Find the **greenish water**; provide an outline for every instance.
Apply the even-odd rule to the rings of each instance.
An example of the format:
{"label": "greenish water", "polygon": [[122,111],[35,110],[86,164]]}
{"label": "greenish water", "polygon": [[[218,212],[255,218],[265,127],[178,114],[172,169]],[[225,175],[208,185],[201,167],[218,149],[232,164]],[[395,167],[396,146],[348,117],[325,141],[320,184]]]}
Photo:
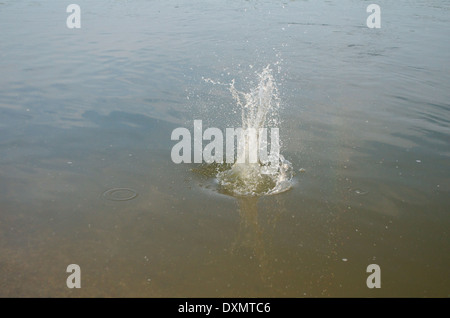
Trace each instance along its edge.
{"label": "greenish water", "polygon": [[[3,1],[0,5],[0,278],[0,297],[443,297],[450,295],[449,265],[450,183],[449,3],[445,1],[379,1],[382,22],[380,30],[366,27],[368,1],[234,1],[230,2],[140,1],[81,1],[81,29],[66,28],[66,4],[59,1]],[[171,133],[177,126],[192,129],[193,119],[202,119],[205,127],[239,127],[242,119],[227,85],[234,80],[238,90],[247,91],[255,86],[255,74],[270,64],[273,69],[280,101],[279,118],[283,157],[290,161],[295,172],[290,190],[276,195],[256,197],[235,197],[221,193],[211,173],[195,164],[174,164],[171,159]],[[381,289],[369,289],[366,284],[368,264],[378,264],[381,269]],[[67,265],[78,264],[81,268],[81,289],[67,289]]]}

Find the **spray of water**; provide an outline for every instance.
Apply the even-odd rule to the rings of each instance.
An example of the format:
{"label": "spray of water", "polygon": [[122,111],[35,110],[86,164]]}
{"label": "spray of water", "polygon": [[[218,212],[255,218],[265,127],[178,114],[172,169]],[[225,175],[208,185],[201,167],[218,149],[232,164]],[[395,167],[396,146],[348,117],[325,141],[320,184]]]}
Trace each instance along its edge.
{"label": "spray of water", "polygon": [[[279,154],[278,159],[278,163],[273,173],[268,174],[264,173],[264,166],[261,162],[253,163],[246,162],[233,164],[231,168],[220,171],[216,175],[221,191],[228,194],[236,196],[255,196],[277,194],[288,190],[291,186],[291,181],[293,174],[292,164]],[[252,89],[248,92],[242,92],[236,89],[234,79],[230,85],[230,91],[237,105],[241,109],[242,115],[242,129],[254,128],[257,133],[261,128],[274,127],[278,127],[280,123],[278,116],[280,104],[277,87],[269,65],[262,72],[258,74],[259,80],[257,86]],[[259,147],[258,143],[249,143],[247,139],[242,150],[244,153],[237,156],[252,152],[254,147]]]}

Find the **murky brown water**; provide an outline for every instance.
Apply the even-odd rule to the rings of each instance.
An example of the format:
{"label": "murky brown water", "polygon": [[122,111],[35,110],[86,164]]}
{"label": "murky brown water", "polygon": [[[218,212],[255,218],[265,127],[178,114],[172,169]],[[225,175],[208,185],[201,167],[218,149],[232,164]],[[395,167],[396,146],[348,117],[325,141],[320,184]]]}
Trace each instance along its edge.
{"label": "murky brown water", "polygon": [[[382,27],[378,31],[366,28],[366,3],[348,0],[340,4],[306,1],[273,2],[269,1],[237,1],[230,4],[137,1],[92,3],[79,1],[82,12],[82,29],[67,30],[65,5],[53,0],[44,3],[8,1],[0,3],[0,248],[0,297],[82,297],[200,297],[355,297],[448,297],[450,293],[449,266],[450,190],[449,77],[448,15],[450,7],[446,1],[378,2],[382,9]],[[281,70],[275,74],[280,91],[282,152],[296,170],[291,191],[257,198],[236,198],[218,193],[214,181],[191,170],[197,165],[175,164],[170,159],[172,129],[182,126],[192,129],[193,119],[203,119],[205,126],[237,127],[239,118],[229,110],[234,102],[226,86],[207,83],[202,77],[229,84],[233,78],[242,89],[251,88],[254,72],[278,62]],[[81,288],[72,290],[66,287],[66,266],[77,263],[81,268]],[[381,289],[369,289],[366,284],[368,264],[378,264],[381,269]],[[120,192],[104,195],[105,191],[120,188],[132,189]]]}

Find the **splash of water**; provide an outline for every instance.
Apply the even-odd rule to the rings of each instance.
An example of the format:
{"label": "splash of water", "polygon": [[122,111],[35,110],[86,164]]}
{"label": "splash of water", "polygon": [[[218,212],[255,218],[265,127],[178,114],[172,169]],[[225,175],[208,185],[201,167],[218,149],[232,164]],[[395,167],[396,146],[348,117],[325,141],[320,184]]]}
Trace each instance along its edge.
{"label": "splash of water", "polygon": [[[292,164],[279,153],[278,162],[274,173],[268,174],[264,173],[265,164],[260,162],[254,163],[235,163],[229,169],[218,172],[216,176],[222,192],[236,196],[256,196],[277,194],[286,191],[291,188],[291,181],[293,174]],[[237,105],[241,109],[242,117],[242,129],[254,128],[259,134],[260,128],[279,126],[278,112],[280,105],[276,84],[269,65],[262,72],[258,74],[259,80],[257,86],[246,93],[236,89],[234,79],[230,86],[230,91]],[[259,145],[256,143],[249,143],[247,139],[240,155],[238,152],[238,157],[254,151]]]}

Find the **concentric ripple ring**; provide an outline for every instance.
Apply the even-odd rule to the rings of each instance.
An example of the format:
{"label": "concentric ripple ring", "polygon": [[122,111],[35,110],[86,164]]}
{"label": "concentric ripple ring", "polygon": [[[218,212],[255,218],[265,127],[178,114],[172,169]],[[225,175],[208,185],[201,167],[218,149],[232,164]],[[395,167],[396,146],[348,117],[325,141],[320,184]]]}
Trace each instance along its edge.
{"label": "concentric ripple ring", "polygon": [[134,190],[129,188],[114,188],[106,191],[102,194],[103,197],[108,200],[115,201],[128,201],[133,199],[137,197],[138,193]]}

